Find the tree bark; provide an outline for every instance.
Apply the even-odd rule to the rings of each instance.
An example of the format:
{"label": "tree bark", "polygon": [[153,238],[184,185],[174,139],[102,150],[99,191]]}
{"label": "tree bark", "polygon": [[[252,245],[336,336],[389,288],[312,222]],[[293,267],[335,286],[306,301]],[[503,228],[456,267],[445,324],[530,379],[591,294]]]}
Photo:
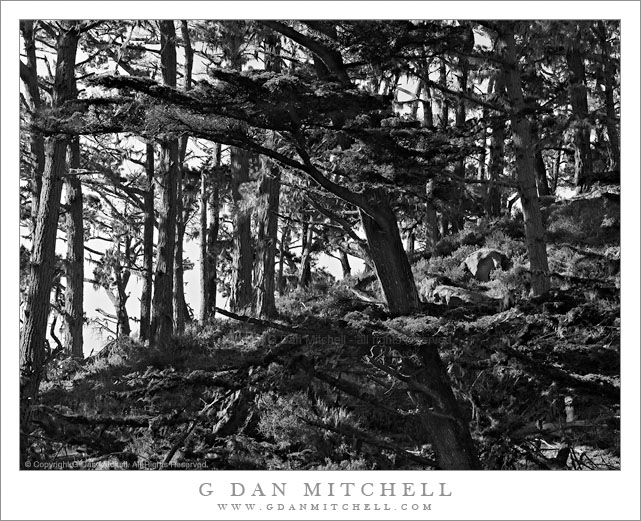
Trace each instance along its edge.
{"label": "tree bark", "polygon": [[[47,325],[50,309],[50,300],[55,264],[55,248],[59,209],[64,175],[66,171],[66,154],[68,141],[65,136],[58,135],[48,139],[45,146],[45,162],[37,218],[35,228],[23,327],[20,339],[20,390],[22,427],[27,431],[30,421],[31,407],[36,401],[43,369]],[[52,106],[56,108],[61,106],[75,95],[75,63],[79,32],[78,25],[62,23],[57,42],[57,53],[55,79],[52,94]]]}
{"label": "tree bark", "polygon": [[[65,304],[64,314],[65,320],[65,333],[63,342],[68,352],[74,357],[83,359],[83,320],[84,310],[83,305],[84,283],[84,235],[82,185],[77,175],[68,175],[65,180],[66,200],[67,209],[66,220],[67,252],[65,266],[66,281]],[[80,168],[80,146],[78,137],[73,137],[68,144],[68,160],[70,167],[76,169]]]}
{"label": "tree bark", "polygon": [[410,314],[418,309],[420,302],[411,268],[402,241],[399,231],[396,217],[390,205],[387,193],[382,188],[366,188],[362,195],[367,198],[369,205],[375,206],[378,210],[375,219],[360,208],[359,212],[371,255],[382,290],[390,311],[391,315],[405,315]]}
{"label": "tree bark", "polygon": [[505,67],[507,91],[512,106],[511,125],[516,162],[518,189],[521,199],[524,218],[526,241],[530,266],[532,292],[536,295],[546,292],[550,288],[548,261],[544,234],[545,232],[537,192],[530,124],[524,113],[525,106],[521,86],[520,72],[517,59],[513,28],[509,21],[501,24],[502,29],[501,38],[505,48],[506,63]]}
{"label": "tree bark", "polygon": [[574,127],[575,168],[574,181],[577,192],[581,192],[591,183],[592,169],[592,158],[590,142],[591,125],[588,118],[587,88],[583,55],[580,47],[581,43],[581,31],[578,27],[572,40],[569,44],[566,54],[569,76],[569,88],[570,100],[574,116]]}
{"label": "tree bark", "polygon": [[[159,182],[160,196],[158,244],[157,263],[154,281],[154,290],[152,312],[151,337],[159,345],[167,345],[174,331],[173,316],[173,280],[176,224],[176,199],[179,153],[178,140],[170,136],[164,136],[160,139],[161,147]],[[175,29],[173,20],[161,20],[159,24],[161,36],[161,66],[164,85],[176,87],[176,68]]]}
{"label": "tree bark", "polygon": [[147,188],[144,193],[143,198],[144,212],[143,235],[143,278],[140,310],[140,338],[143,342],[150,339],[151,313],[153,274],[153,260],[154,246],[153,242],[154,228],[154,144],[149,141],[146,145],[146,178]]}

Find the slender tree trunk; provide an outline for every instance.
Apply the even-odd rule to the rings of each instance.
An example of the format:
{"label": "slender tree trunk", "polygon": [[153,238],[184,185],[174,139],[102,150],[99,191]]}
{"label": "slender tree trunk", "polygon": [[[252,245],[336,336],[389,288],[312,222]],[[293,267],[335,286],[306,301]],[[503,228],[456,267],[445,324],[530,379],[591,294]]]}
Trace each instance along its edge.
{"label": "slender tree trunk", "polygon": [[147,186],[143,196],[144,211],[143,236],[143,275],[140,312],[140,338],[143,342],[150,339],[151,313],[153,274],[153,253],[154,247],[153,243],[154,225],[154,145],[151,141],[146,144],[146,182]]}
{"label": "slender tree trunk", "polygon": [[[66,154],[68,141],[66,137],[59,135],[46,140],[45,149],[45,162],[37,217],[34,235],[23,327],[20,338],[20,390],[22,427],[26,432],[29,428],[31,413],[31,406],[36,401],[43,369],[47,323],[50,310],[50,300],[55,264],[55,246],[63,178],[66,171]],[[79,33],[77,25],[69,25],[63,21],[57,41],[57,54],[55,78],[52,94],[52,107],[59,107],[75,95],[75,62]]]}
{"label": "slender tree trunk", "polygon": [[521,88],[521,81],[516,52],[513,30],[509,22],[502,23],[503,31],[502,37],[505,47],[507,62],[505,73],[507,90],[512,106],[511,126],[516,159],[518,189],[521,199],[524,218],[526,241],[530,266],[532,291],[536,296],[545,292],[550,288],[548,261],[545,240],[545,234],[536,186],[536,181],[530,124],[524,114],[525,105]]}
{"label": "slender tree trunk", "polygon": [[255,278],[256,293],[255,308],[258,316],[269,318],[277,316],[274,293],[275,289],[275,261],[277,241],[280,186],[280,169],[266,158],[262,158],[262,168],[256,219],[258,227],[257,242],[257,258]]}
{"label": "slender tree trunk", "polygon": [[221,146],[218,142],[215,147],[215,162],[213,172],[211,191],[208,202],[209,210],[209,225],[207,233],[207,269],[208,277],[207,284],[208,288],[207,291],[208,299],[205,306],[208,317],[213,318],[215,315],[215,311],[217,296],[217,270],[218,250],[217,245],[220,223],[220,194],[223,177],[220,171],[221,165]]}
{"label": "slender tree trunk", "polygon": [[251,212],[244,206],[241,185],[249,181],[249,154],[240,148],[231,147],[231,161],[233,210],[234,228],[232,262],[232,271],[230,309],[235,312],[242,311],[250,307],[252,302],[252,276],[253,260],[251,238]]}
{"label": "slender tree trunk", "polygon": [[[255,278],[256,295],[255,300],[255,310],[258,316],[268,318],[275,317],[277,313],[275,301],[275,261],[277,245],[279,201],[280,195],[280,170],[277,164],[265,157],[261,157],[261,166],[259,192],[259,197],[257,205],[256,222],[258,227]],[[265,38],[265,70],[280,73],[282,69],[280,57],[280,39],[275,33]],[[268,146],[273,148],[275,139],[273,133],[268,138]]]}
{"label": "slender tree trunk", "polygon": [[[486,209],[489,216],[498,218],[501,214],[501,192],[500,188],[497,184],[503,175],[505,164],[505,156],[506,122],[502,115],[498,114],[494,114],[491,121],[491,133],[489,149],[489,156],[488,173],[489,181],[487,191]],[[498,71],[493,81],[491,92],[495,95],[503,95],[505,90],[504,73]]]}
{"label": "slender tree trunk", "polygon": [[[449,103],[444,93],[441,93],[441,99],[440,114],[439,118],[440,128],[445,130],[448,126],[449,112]],[[442,86],[447,88],[447,70],[445,61],[441,60],[439,70],[439,82]]]}
{"label": "slender tree trunk", "polygon": [[302,288],[308,287],[311,282],[311,252],[313,244],[314,234],[314,227],[310,224],[306,223],[303,225],[302,238],[301,263],[300,264],[298,279],[298,286]]}
{"label": "slender tree trunk", "polygon": [[[159,212],[159,225],[157,263],[154,281],[154,290],[152,312],[151,336],[158,345],[167,345],[172,337],[174,329],[173,318],[173,283],[176,219],[176,198],[179,154],[178,139],[165,136],[161,141],[160,169],[158,182],[161,198]],[[176,87],[176,68],[175,29],[173,20],[160,20],[159,24],[161,36],[161,66],[164,85]]]}
{"label": "slender tree trunk", "polygon": [[427,242],[430,248],[434,248],[439,240],[439,231],[438,218],[435,206],[432,202],[428,201],[426,204],[426,212]]}
{"label": "slender tree trunk", "polygon": [[[77,175],[73,174],[66,177],[65,182],[67,209],[66,219],[67,253],[65,266],[66,280],[65,305],[65,334],[63,342],[71,356],[83,359],[83,320],[84,310],[83,306],[84,282],[84,234],[82,188],[81,182]],[[71,169],[80,169],[80,146],[78,136],[70,140],[68,147],[68,159]]]}
{"label": "slender tree trunk", "polygon": [[587,90],[583,55],[580,48],[581,42],[581,30],[577,29],[575,39],[570,43],[566,53],[569,75],[569,84],[570,98],[575,120],[574,141],[575,155],[575,170],[574,181],[577,192],[581,192],[591,183],[590,179],[592,175],[592,158],[590,142],[591,125],[588,118]]}
{"label": "slender tree trunk", "polygon": [[[31,114],[26,115],[27,123],[31,122],[34,114],[42,105],[38,83],[35,35],[33,27],[33,20],[22,20],[20,24],[25,48],[26,64],[21,63],[20,68],[21,79],[25,85],[25,95]],[[31,204],[32,232],[34,231],[38,212],[38,206],[42,184],[42,178],[45,161],[45,148],[43,135],[32,129],[29,134],[30,144],[30,152],[33,163],[31,171],[31,191],[32,195]]]}
{"label": "slender tree trunk", "polygon": [[423,91],[425,94],[423,105],[423,126],[431,129],[434,125],[433,110],[433,105],[431,91],[431,87],[427,85],[423,85]]}
{"label": "slender tree trunk", "polygon": [[289,222],[286,222],[281,233],[280,249],[279,254],[278,288],[279,295],[284,295],[286,288],[286,279],[284,276],[285,257],[289,253],[290,231],[291,231]]}
{"label": "slender tree trunk", "polygon": [[[474,39],[474,35],[471,26],[467,26],[463,46],[463,55],[459,57],[458,62],[459,73],[458,77],[459,91],[464,95],[468,93],[469,59],[465,56],[473,51]],[[464,187],[463,183],[452,186],[456,193],[453,197],[454,201],[451,221],[453,232],[457,232],[463,229],[465,220],[464,211],[462,207],[463,203]],[[463,129],[466,121],[466,103],[464,97],[461,95],[457,101],[456,111],[455,124],[458,129]],[[456,174],[459,179],[464,180],[466,175],[465,167],[466,161],[466,157],[461,157],[456,167]]]}
{"label": "slender tree trunk", "polygon": [[186,317],[186,305],[184,291],[184,268],[183,255],[185,230],[186,226],[184,212],[183,189],[184,167],[184,150],[186,146],[186,136],[180,139],[185,142],[179,146],[179,160],[176,197],[176,231],[175,250],[174,273],[173,296],[173,304],[175,331],[179,334],[184,332]]}
{"label": "slender tree trunk", "polygon": [[382,290],[391,314],[396,315],[406,315],[418,310],[420,303],[412,271],[400,235],[396,217],[390,205],[387,193],[381,188],[367,188],[363,193],[371,206],[377,208],[376,219],[369,215],[359,208],[359,212],[371,255]]}
{"label": "slender tree trunk", "polygon": [[[241,186],[250,180],[250,156],[248,152],[236,147],[231,147],[230,160],[232,187],[234,231],[233,240],[231,289],[230,302],[230,310],[237,312],[251,308],[253,293],[252,283],[253,261],[251,229],[251,212],[243,202]],[[230,50],[231,57],[230,64],[233,69],[238,71],[242,69],[241,49],[243,43],[237,34],[231,41]]]}
{"label": "slender tree trunk", "polygon": [[338,252],[339,256],[339,260],[341,264],[342,274],[344,278],[351,276],[351,268],[348,255],[343,249],[339,249]]}
{"label": "slender tree trunk", "polygon": [[208,229],[207,225],[208,207],[208,172],[204,170],[201,171],[200,196],[199,229],[200,245],[199,243],[200,265],[200,288],[201,306],[199,319],[200,323],[204,325],[207,320],[209,313],[208,305],[209,303],[209,264],[207,244],[208,244]]}
{"label": "slender tree trunk", "polygon": [[547,178],[547,172],[541,149],[539,142],[540,138],[538,129],[536,123],[531,123],[532,135],[532,140],[534,151],[534,164],[537,186],[539,197],[550,195],[550,190]]}

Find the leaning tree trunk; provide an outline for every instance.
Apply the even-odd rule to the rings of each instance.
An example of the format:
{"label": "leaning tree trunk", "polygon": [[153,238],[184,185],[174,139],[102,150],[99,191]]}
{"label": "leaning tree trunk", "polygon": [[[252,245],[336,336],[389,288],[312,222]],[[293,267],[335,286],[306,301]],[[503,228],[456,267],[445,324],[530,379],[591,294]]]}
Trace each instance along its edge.
{"label": "leaning tree trunk", "polygon": [[[67,207],[66,223],[67,245],[67,253],[65,265],[66,283],[64,319],[65,317],[65,334],[63,342],[68,352],[74,357],[83,358],[83,321],[84,259],[84,235],[82,189],[81,181],[75,172],[71,172],[66,177],[65,184]],[[68,148],[68,157],[70,167],[77,170],[80,166],[80,151],[79,138],[75,137],[70,140]]]}
{"label": "leaning tree trunk", "polygon": [[505,46],[506,62],[505,68],[507,92],[512,106],[511,127],[516,160],[518,189],[521,200],[525,226],[525,232],[531,275],[531,290],[536,296],[545,292],[550,288],[548,261],[544,234],[545,232],[537,192],[530,124],[525,115],[525,106],[522,90],[513,31],[511,26],[508,22],[503,24],[502,42]]}
{"label": "leaning tree trunk", "polygon": [[143,212],[144,216],[143,229],[143,266],[142,270],[143,278],[140,309],[140,340],[144,342],[150,338],[151,313],[153,275],[153,246],[154,222],[154,144],[149,141],[146,145],[146,189],[143,195]]}
{"label": "leaning tree trunk", "polygon": [[[154,291],[152,309],[151,338],[159,345],[166,345],[170,340],[174,330],[173,323],[173,276],[176,222],[176,198],[178,171],[179,150],[177,138],[162,136],[161,147],[159,181],[160,197],[158,243],[157,263],[154,281]],[[161,65],[164,84],[172,87],[176,87],[176,62],[175,29],[173,20],[161,20],[159,24],[161,36]]]}
{"label": "leaning tree trunk", "polygon": [[404,249],[397,222],[396,217],[390,205],[386,190],[379,188],[369,188],[362,192],[370,207],[377,208],[376,216],[370,216],[363,209],[359,209],[359,213],[379,282],[391,314],[396,315],[405,315],[410,314],[419,308],[420,302],[410,264]]}
{"label": "leaning tree trunk", "polygon": [[444,470],[467,470],[480,469],[481,467],[468,426],[454,396],[446,368],[435,346],[426,345],[419,348],[416,357],[403,357],[403,373],[412,374],[421,388],[428,391],[415,391],[411,393],[419,408],[422,423],[433,448],[439,467]]}
{"label": "leaning tree trunk", "polygon": [[569,46],[566,53],[569,75],[569,88],[570,100],[575,119],[574,123],[575,127],[574,131],[575,167],[574,182],[578,193],[582,191],[589,185],[592,174],[592,157],[590,143],[591,126],[588,119],[588,112],[587,91],[584,60],[580,47],[581,43],[581,31],[577,30],[576,39]]}
{"label": "leaning tree trunk", "polygon": [[[65,136],[58,135],[48,139],[45,146],[45,160],[39,206],[34,235],[23,326],[20,338],[20,392],[22,429],[28,430],[31,414],[31,406],[37,398],[44,362],[47,323],[50,310],[50,299],[55,266],[55,249],[57,228],[63,177],[66,172],[66,155],[68,140]],[[75,61],[79,34],[78,25],[62,25],[57,42],[57,56],[55,78],[52,94],[52,107],[60,107],[75,94]]]}

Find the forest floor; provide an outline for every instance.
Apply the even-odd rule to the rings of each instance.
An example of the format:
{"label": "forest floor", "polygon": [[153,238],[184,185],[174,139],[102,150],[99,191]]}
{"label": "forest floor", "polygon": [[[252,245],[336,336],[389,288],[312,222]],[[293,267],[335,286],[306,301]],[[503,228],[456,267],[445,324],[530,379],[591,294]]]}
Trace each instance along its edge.
{"label": "forest floor", "polygon": [[[34,412],[35,430],[24,437],[30,459],[82,469],[171,468],[243,469],[414,469],[437,468],[429,441],[425,439],[420,416],[400,372],[405,353],[394,348],[401,338],[437,345],[485,469],[620,469],[620,209],[618,192],[609,187],[544,207],[553,288],[543,296],[530,297],[522,220],[511,218],[467,227],[463,232],[442,241],[432,254],[415,261],[412,268],[426,309],[412,316],[390,317],[380,303],[364,301],[358,294],[379,298],[375,282],[354,278],[290,292],[278,300],[280,317],[272,322],[217,319],[204,326],[193,324],[167,348],[146,347],[129,338],[118,339],[85,361],[61,360],[49,365],[40,403]],[[511,295],[497,310],[484,306],[429,301],[433,280],[491,295]],[[468,255],[481,247],[498,249],[510,257],[510,269],[493,271],[489,282],[477,282],[460,265]],[[377,338],[375,347],[363,339]]]}

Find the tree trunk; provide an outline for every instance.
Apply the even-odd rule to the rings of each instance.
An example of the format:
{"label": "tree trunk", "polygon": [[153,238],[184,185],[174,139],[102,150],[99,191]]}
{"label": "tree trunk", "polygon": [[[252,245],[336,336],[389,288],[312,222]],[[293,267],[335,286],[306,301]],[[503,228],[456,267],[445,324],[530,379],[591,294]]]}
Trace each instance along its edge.
{"label": "tree trunk", "polygon": [[[45,162],[37,218],[35,228],[23,327],[20,339],[20,391],[22,428],[28,431],[31,414],[31,406],[36,401],[43,369],[47,325],[50,309],[50,300],[55,264],[55,246],[63,178],[66,171],[66,154],[68,141],[66,137],[58,135],[47,140],[45,147]],[[79,33],[77,25],[62,24],[57,42],[57,54],[55,78],[52,94],[52,107],[57,108],[75,95],[75,61]]]}
{"label": "tree trunk", "polygon": [[439,240],[439,232],[438,219],[436,209],[434,205],[431,201],[427,201],[425,210],[426,214],[426,222],[427,232],[426,241],[430,248],[434,248]]}
{"label": "tree trunk", "polygon": [[249,155],[246,151],[232,146],[230,163],[232,180],[233,214],[234,228],[232,262],[232,272],[230,306],[231,311],[238,312],[250,307],[252,302],[252,276],[253,260],[251,240],[251,213],[244,203],[241,191],[241,185],[249,181]]}
{"label": "tree trunk", "polygon": [[536,296],[545,292],[550,288],[548,262],[544,233],[544,229],[537,191],[533,152],[530,124],[524,114],[525,108],[513,32],[510,22],[502,23],[503,30],[502,37],[506,53],[507,63],[505,67],[507,91],[512,107],[511,126],[516,162],[518,189],[521,199],[524,218],[526,241],[530,266],[532,291]]}
{"label": "tree trunk", "polygon": [[284,295],[286,288],[286,279],[284,276],[285,257],[289,253],[290,231],[290,226],[289,221],[285,224],[281,233],[281,237],[279,255],[278,287],[278,291],[280,296]]}
{"label": "tree trunk", "polygon": [[432,102],[431,87],[428,85],[423,85],[423,91],[425,94],[425,98],[423,104],[423,126],[431,129],[434,125],[433,111]]}
{"label": "tree trunk", "polygon": [[[80,179],[75,173],[66,177],[65,182],[67,209],[66,219],[67,253],[65,267],[66,281],[65,304],[65,334],[63,342],[68,352],[74,357],[83,358],[83,320],[84,310],[83,306],[84,274],[84,236],[83,213],[82,187]],[[71,168],[76,169],[80,168],[80,146],[78,136],[70,140],[68,147],[68,160]]]}
{"label": "tree trunk", "polygon": [[[441,93],[441,107],[439,118],[439,123],[440,128],[444,130],[448,128],[449,109],[449,103],[444,93]],[[447,70],[446,66],[445,61],[441,60],[439,70],[439,82],[443,87],[447,88]]]}
{"label": "tree trunk", "polygon": [[[241,192],[241,186],[249,181],[250,161],[249,152],[236,147],[231,147],[230,156],[230,161],[232,188],[234,232],[233,237],[232,268],[230,304],[230,310],[236,312],[242,311],[251,307],[252,303],[252,283],[253,259],[251,229],[251,210],[244,204]],[[238,71],[242,71],[242,62],[241,51],[243,43],[238,33],[230,40],[230,62],[231,68]]]}
{"label": "tree trunk", "polygon": [[215,312],[217,296],[217,266],[218,254],[217,245],[220,223],[220,193],[223,177],[220,172],[221,160],[221,146],[218,142],[215,147],[215,162],[213,172],[211,191],[209,195],[209,226],[207,232],[207,271],[208,275],[207,284],[207,293],[208,299],[205,304],[207,317],[212,318],[215,316]]}
{"label": "tree trunk", "polygon": [[201,305],[199,319],[202,326],[207,320],[209,313],[209,263],[207,246],[208,242],[207,218],[208,214],[208,185],[207,187],[208,172],[201,169],[200,198],[199,227],[199,234],[200,242],[199,246],[200,266],[200,289]]}
{"label": "tree trunk", "polygon": [[[459,73],[458,77],[459,89],[462,95],[457,100],[455,123],[456,127],[462,130],[465,125],[466,119],[466,104],[464,96],[468,93],[469,59],[465,56],[473,51],[474,39],[474,35],[471,26],[467,26],[462,47],[463,53],[458,60]],[[464,188],[464,184],[456,184],[451,188],[456,192],[453,196],[453,211],[451,217],[453,232],[457,232],[463,229],[465,220],[464,212],[462,207],[463,203]],[[459,179],[464,180],[466,175],[465,167],[466,157],[461,157],[458,162],[455,172]]]}
{"label": "tree trunk", "polygon": [[539,197],[550,195],[550,190],[547,178],[547,172],[541,149],[539,142],[540,138],[538,129],[536,123],[531,123],[532,135],[532,140],[534,151],[534,164],[538,193]]}
{"label": "tree trunk", "polygon": [[[175,323],[176,333],[184,332],[185,324],[188,318],[188,311],[185,298],[184,287],[184,264],[183,260],[184,248],[184,238],[186,227],[186,221],[183,191],[185,168],[185,159],[189,138],[186,134],[180,137],[179,168],[179,176],[177,185],[176,236],[173,292]],[[186,91],[191,90],[193,62],[193,51],[187,21],[183,19],[180,26],[185,56],[184,71],[184,87]]]}
{"label": "tree trunk", "polygon": [[351,276],[351,268],[348,255],[345,250],[339,249],[338,252],[339,256],[339,260],[341,264],[342,274],[344,278]]}
{"label": "tree trunk", "polygon": [[298,287],[304,288],[309,286],[311,282],[311,250],[313,245],[314,233],[314,226],[308,223],[303,223],[302,240],[301,261],[300,265],[298,279]]}
{"label": "tree trunk", "polygon": [[186,137],[183,137],[185,145],[179,146],[179,160],[176,196],[176,232],[175,249],[174,272],[173,295],[173,304],[175,331],[179,334],[184,332],[186,317],[186,305],[184,291],[184,286],[183,245],[186,226],[184,212],[183,190],[184,164],[184,154],[183,150],[186,145]]}
{"label": "tree trunk", "polygon": [[410,358],[403,358],[404,374],[414,374],[417,381],[424,388],[429,390],[429,394],[421,392],[412,392],[412,396],[417,403],[421,414],[421,419],[430,440],[440,468],[444,470],[472,470],[481,468],[467,424],[453,394],[449,377],[436,347],[432,346],[423,346],[418,354],[422,364],[417,364]]}
{"label": "tree trunk", "polygon": [[[42,105],[38,83],[35,35],[33,27],[33,20],[24,20],[19,23],[24,43],[26,58],[26,64],[20,64],[20,76],[26,88],[25,95],[31,114],[27,114],[25,118],[27,123],[32,122],[33,116]],[[45,161],[45,149],[43,136],[32,128],[29,132],[31,158],[33,162],[31,173],[31,191],[32,195],[31,204],[32,233],[34,232],[38,213],[38,206],[42,184],[42,178]]]}
{"label": "tree trunk", "polygon": [[391,314],[396,315],[404,315],[411,314],[419,308],[420,302],[412,272],[402,241],[399,231],[396,217],[390,205],[387,193],[382,188],[367,188],[363,193],[369,204],[377,209],[377,214],[375,218],[359,209],[360,218],[365,232],[370,252],[383,293]]}
{"label": "tree trunk", "polygon": [[581,192],[591,183],[592,169],[592,157],[590,145],[590,139],[591,127],[588,117],[587,89],[583,56],[580,48],[581,42],[581,31],[577,28],[576,37],[569,45],[566,54],[569,73],[569,94],[575,121],[574,138],[575,158],[575,170],[574,181],[577,192]]}
{"label": "tree trunk", "polygon": [[258,229],[257,240],[257,257],[255,277],[256,296],[255,305],[256,314],[261,317],[268,318],[276,316],[275,293],[275,261],[277,240],[280,185],[280,169],[267,158],[261,158],[262,168],[256,217]]}
{"label": "tree trunk", "polygon": [[[159,179],[160,197],[158,245],[157,261],[154,284],[151,331],[151,338],[159,345],[167,345],[170,340],[174,330],[173,319],[173,281],[176,223],[176,198],[179,154],[178,139],[166,136],[162,136],[161,143],[161,150]],[[161,36],[161,66],[164,85],[176,87],[176,65],[175,28],[172,20],[160,20],[159,24]]]}
{"label": "tree trunk", "polygon": [[140,310],[140,341],[150,340],[151,313],[153,274],[153,260],[154,246],[153,242],[154,228],[154,144],[149,141],[146,145],[146,178],[147,188],[144,193],[143,198],[144,209],[143,240],[143,278]]}
{"label": "tree trunk", "polygon": [[604,84],[604,89],[606,116],[606,124],[610,149],[610,162],[609,169],[615,171],[620,172],[620,139],[618,127],[619,118],[617,116],[614,99],[614,80],[616,73],[611,55],[610,45],[608,41],[608,33],[604,21],[597,21],[596,32],[600,42],[603,66]]}

